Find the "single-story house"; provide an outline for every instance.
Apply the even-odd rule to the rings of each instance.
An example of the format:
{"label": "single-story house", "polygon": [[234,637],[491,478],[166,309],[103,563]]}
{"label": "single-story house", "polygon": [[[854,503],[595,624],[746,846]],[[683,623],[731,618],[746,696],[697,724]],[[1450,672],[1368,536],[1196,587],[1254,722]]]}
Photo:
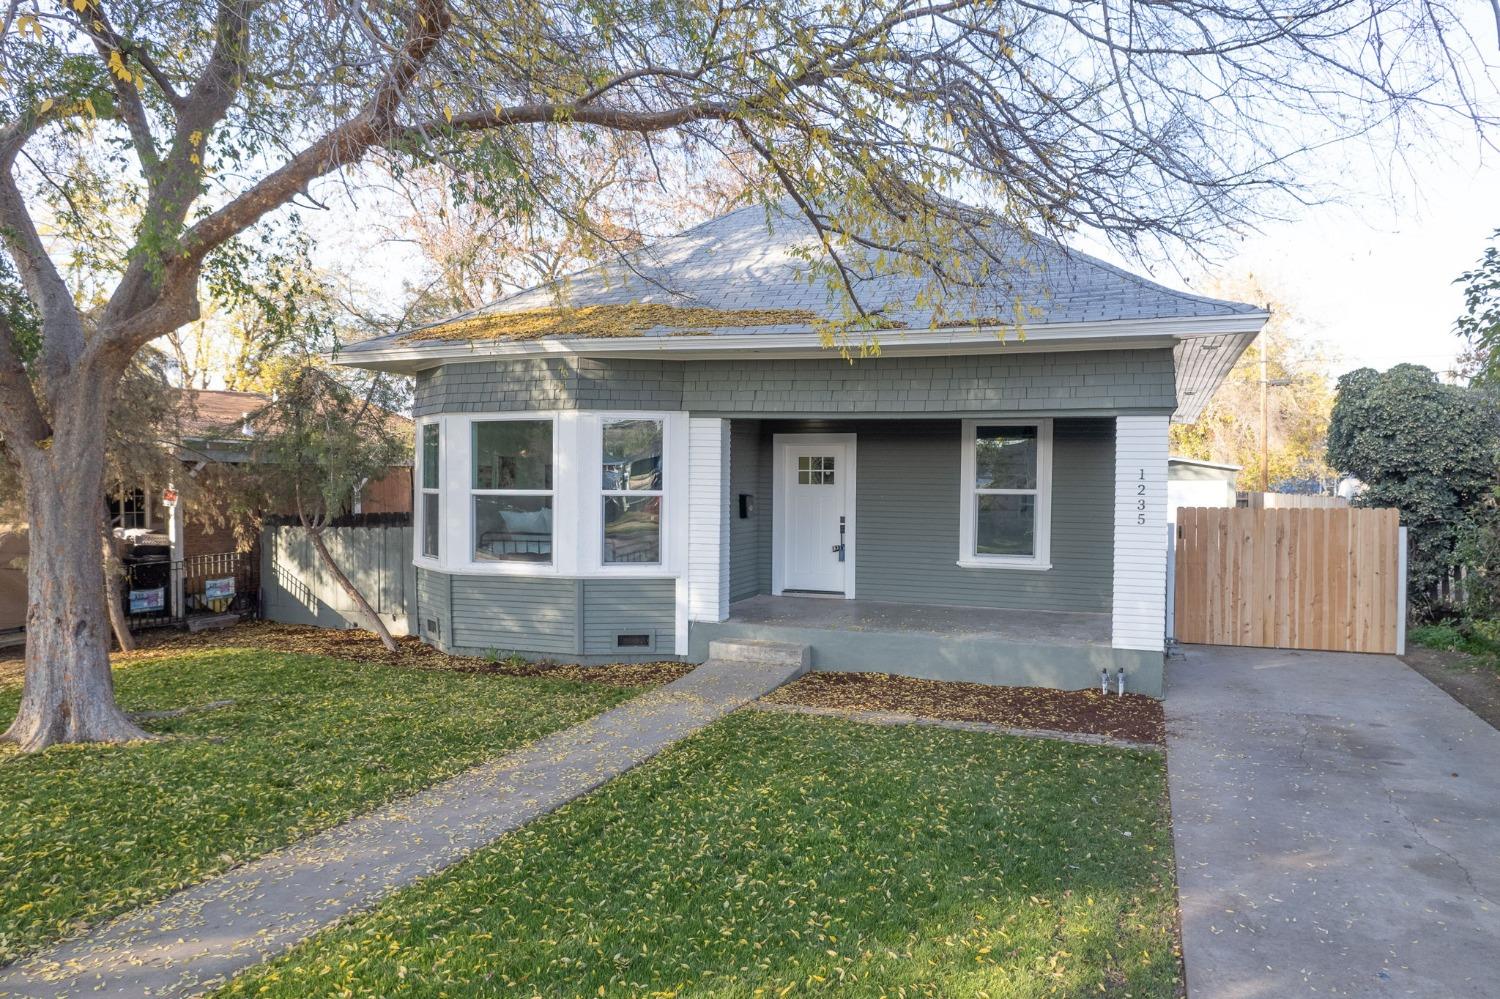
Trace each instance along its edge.
{"label": "single-story house", "polygon": [[[128,590],[165,591],[143,612],[146,619],[180,619],[185,613],[213,607],[198,598],[207,579],[236,576],[239,592],[253,592],[260,563],[259,540],[249,514],[231,518],[223,510],[223,497],[215,494],[212,479],[202,473],[215,465],[231,466],[254,460],[254,418],[272,400],[258,392],[189,389],[178,391],[175,457],[181,464],[179,479],[160,483],[118,483],[105,498],[116,533],[132,546],[123,555],[128,566],[145,563],[127,578]],[[378,480],[364,484],[350,500],[354,513],[410,513],[412,509],[412,469],[399,464]],[[187,492],[180,487],[189,479],[197,479],[197,488]],[[410,421],[396,413],[387,415],[405,426]]]}
{"label": "single-story house", "polygon": [[[447,650],[587,661],[680,657],[700,662],[713,638],[751,638],[809,645],[816,669],[890,671],[928,677],[1078,689],[1123,669],[1131,689],[1159,694],[1163,664],[1169,420],[1192,420],[1268,317],[1261,308],[1179,292],[1043,240],[994,239],[1014,267],[988,280],[997,310],[936,322],[916,277],[875,272],[855,282],[862,301],[886,304],[878,356],[847,357],[823,344],[824,320],[841,315],[839,298],[807,273],[817,245],[810,226],[785,204],[743,208],[631,254],[443,323],[344,347],[340,363],[415,375],[418,619],[422,639]],[[987,317],[1026,307],[1023,330]]]}
{"label": "single-story house", "polygon": [[1168,459],[1168,492],[1167,515],[1170,523],[1176,523],[1178,510],[1183,507],[1235,507],[1237,502],[1236,483],[1243,466],[1171,455]]}
{"label": "single-story house", "polygon": [[[242,546],[242,532],[236,532],[236,525],[209,511],[195,512],[179,499],[169,506],[162,495],[172,483],[118,483],[105,498],[113,525],[124,533],[159,533],[171,541],[174,559],[234,553]],[[181,435],[175,446],[185,477],[193,477],[201,468],[213,464],[235,464],[250,460],[253,441],[252,417],[271,401],[268,395],[257,392],[189,389],[179,391],[178,418]],[[356,513],[410,513],[412,509],[412,478],[409,466],[395,466],[380,480],[366,484],[352,497],[351,510]],[[199,497],[202,504],[213,505],[212,494]],[[406,422],[405,418],[392,414],[391,418]]]}

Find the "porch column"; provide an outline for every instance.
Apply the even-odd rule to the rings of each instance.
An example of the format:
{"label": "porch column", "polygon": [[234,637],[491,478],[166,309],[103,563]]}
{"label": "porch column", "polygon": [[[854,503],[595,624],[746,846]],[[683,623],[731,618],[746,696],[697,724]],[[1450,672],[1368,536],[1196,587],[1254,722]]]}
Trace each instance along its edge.
{"label": "porch column", "polygon": [[[180,492],[176,501],[168,508],[169,566],[170,592],[169,599],[169,612],[179,618],[185,616],[184,566],[182,561],[185,557],[184,504]],[[170,482],[167,488],[175,488]]]}
{"label": "porch column", "polygon": [[689,487],[688,491],[689,521],[687,571],[678,588],[686,587],[686,615],[679,614],[678,651],[687,651],[687,621],[723,622],[728,616],[729,570],[729,420],[691,417],[689,421]]}
{"label": "porch column", "polygon": [[1164,651],[1166,592],[1168,415],[1116,417],[1112,644],[1114,648],[1157,652]]}

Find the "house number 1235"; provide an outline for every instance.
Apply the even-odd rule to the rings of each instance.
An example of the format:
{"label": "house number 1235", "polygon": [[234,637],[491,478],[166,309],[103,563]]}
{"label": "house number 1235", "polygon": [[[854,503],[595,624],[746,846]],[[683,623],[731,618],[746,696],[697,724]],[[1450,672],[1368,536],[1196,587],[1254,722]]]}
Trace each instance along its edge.
{"label": "house number 1235", "polygon": [[1138,470],[1137,494],[1136,507],[1137,511],[1136,520],[1137,525],[1145,525],[1147,521],[1146,509],[1148,504],[1145,498],[1147,489],[1144,479],[1144,467]]}

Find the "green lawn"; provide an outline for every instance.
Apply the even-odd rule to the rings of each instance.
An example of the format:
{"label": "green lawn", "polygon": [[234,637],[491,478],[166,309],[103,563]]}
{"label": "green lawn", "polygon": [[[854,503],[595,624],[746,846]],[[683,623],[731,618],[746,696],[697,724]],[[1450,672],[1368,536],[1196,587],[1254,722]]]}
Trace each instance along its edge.
{"label": "green lawn", "polygon": [[[621,701],[633,691],[604,685],[359,665],[315,656],[232,648],[195,651],[139,660],[117,672],[118,695],[127,710],[162,710],[232,699],[233,707],[144,724],[166,739],[130,747],[59,747],[29,758],[0,747],[0,963],[87,923],[146,902],[349,817]],[[0,686],[0,718],[10,719],[20,697],[15,682]]]}
{"label": "green lawn", "polygon": [[734,715],[670,752],[383,905],[229,984],[222,996],[801,996],[909,997],[1176,996],[1175,901],[1163,762],[1158,755],[920,727],[871,727],[838,720],[745,712]]}

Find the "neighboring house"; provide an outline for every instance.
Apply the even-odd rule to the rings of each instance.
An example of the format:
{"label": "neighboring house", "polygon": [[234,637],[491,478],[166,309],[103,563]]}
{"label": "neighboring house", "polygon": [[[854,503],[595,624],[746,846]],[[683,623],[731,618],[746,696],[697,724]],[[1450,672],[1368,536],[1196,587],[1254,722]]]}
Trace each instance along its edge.
{"label": "neighboring house", "polygon": [[837,301],[806,274],[811,228],[782,209],[770,228],[763,207],[739,210],[644,250],[443,324],[351,345],[339,362],[416,375],[418,626],[424,640],[441,648],[583,661],[705,656],[709,640],[734,636],[809,644],[815,667],[1072,688],[1098,684],[1100,669],[1126,670],[1132,690],[1160,693],[1164,642],[1168,421],[1194,418],[1268,317],[1260,308],[1175,292],[1083,254],[1011,240],[998,250],[1022,262],[986,289],[996,306],[971,316],[1009,315],[1016,300],[1034,308],[1021,337],[984,317],[935,329],[911,278],[884,276],[856,282],[864,301],[890,304],[879,356],[848,361],[821,344],[818,319],[840,315]]}
{"label": "neighboring house", "polygon": [[25,565],[28,554],[27,539],[23,529],[0,523],[0,648],[13,643],[25,627],[27,604],[27,585]]}
{"label": "neighboring house", "polygon": [[[253,392],[185,390],[180,393],[179,434],[175,454],[181,462],[181,475],[172,482],[118,486],[106,500],[118,532],[132,545],[123,555],[127,568],[128,613],[136,614],[138,594],[143,596],[139,620],[181,620],[185,615],[223,611],[237,600],[246,602],[238,610],[253,608],[260,562],[259,539],[251,515],[228,516],[205,469],[214,465],[233,465],[254,460],[254,416],[271,400],[265,395]],[[411,513],[411,467],[397,465],[378,481],[365,484],[351,499],[350,510],[357,513]],[[224,581],[233,576],[235,598],[225,599],[208,590],[212,580]],[[385,415],[409,427],[409,419],[395,414]],[[198,479],[192,491],[181,488],[188,479]],[[170,488],[177,496],[169,505],[164,495]]]}
{"label": "neighboring house", "polygon": [[[183,393],[184,403],[182,412],[183,434],[180,452],[185,464],[195,467],[206,462],[239,463],[250,459],[254,432],[251,418],[271,400],[266,394],[249,392],[190,390]],[[381,479],[364,485],[351,497],[350,510],[355,513],[410,513],[412,509],[412,479],[410,466],[395,466]],[[236,532],[232,525],[215,524],[210,516],[194,517],[189,510],[184,520],[184,551],[189,555],[235,550]],[[387,418],[409,426],[410,420],[396,414],[385,414]]]}
{"label": "neighboring house", "polygon": [[1169,522],[1176,523],[1178,510],[1183,507],[1236,507],[1236,482],[1242,466],[1200,460],[1171,455],[1168,460],[1168,493],[1167,512]]}
{"label": "neighboring house", "polygon": [[[232,553],[244,546],[242,526],[208,510],[216,500],[199,489],[199,510],[179,498],[174,512],[163,502],[163,490],[171,483],[149,484],[139,483],[115,489],[107,499],[114,526],[125,531],[162,534],[171,540],[173,559]],[[179,411],[181,437],[176,446],[185,477],[193,477],[209,464],[237,464],[250,460],[253,440],[252,416],[271,401],[263,393],[215,390],[182,390]],[[400,465],[379,481],[367,484],[350,499],[352,513],[411,513],[411,468]],[[406,424],[405,417],[391,416]]]}

